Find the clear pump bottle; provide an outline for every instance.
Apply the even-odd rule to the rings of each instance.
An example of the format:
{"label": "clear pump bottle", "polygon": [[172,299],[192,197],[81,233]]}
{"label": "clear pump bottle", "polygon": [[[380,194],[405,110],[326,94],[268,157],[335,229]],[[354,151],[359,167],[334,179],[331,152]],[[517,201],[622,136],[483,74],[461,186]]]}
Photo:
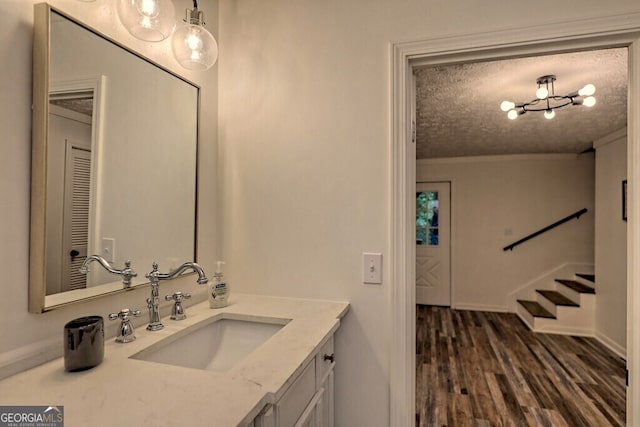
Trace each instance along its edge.
{"label": "clear pump bottle", "polygon": [[222,269],[223,261],[216,261],[216,270],[214,274],[214,279],[209,288],[208,299],[210,308],[221,308],[227,306],[229,295],[229,287],[224,279]]}

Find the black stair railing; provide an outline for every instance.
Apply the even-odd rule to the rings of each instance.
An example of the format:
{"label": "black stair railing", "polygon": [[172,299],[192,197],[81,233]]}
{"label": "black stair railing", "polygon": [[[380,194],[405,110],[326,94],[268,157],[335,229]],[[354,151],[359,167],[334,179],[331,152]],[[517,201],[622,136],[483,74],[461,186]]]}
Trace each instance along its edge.
{"label": "black stair railing", "polygon": [[582,215],[588,211],[586,207],[580,210],[537,231],[503,248],[503,251],[512,250],[517,246],[546,232],[567,222],[573,219],[578,219]]}

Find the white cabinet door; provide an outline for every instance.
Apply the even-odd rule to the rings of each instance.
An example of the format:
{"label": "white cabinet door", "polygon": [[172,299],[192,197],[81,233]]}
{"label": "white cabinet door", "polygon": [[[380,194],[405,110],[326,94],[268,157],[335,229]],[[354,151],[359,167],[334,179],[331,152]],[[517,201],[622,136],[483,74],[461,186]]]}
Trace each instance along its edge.
{"label": "white cabinet door", "polygon": [[277,422],[277,427],[295,427],[301,418],[314,399],[316,391],[316,375],[315,357],[308,364],[285,393],[279,400],[276,406]]}
{"label": "white cabinet door", "polygon": [[294,427],[320,427],[319,421],[322,417],[322,403],[325,396],[325,392],[324,388],[320,388],[316,393],[311,401],[296,423]]}
{"label": "white cabinet door", "polygon": [[275,410],[272,404],[267,404],[263,409],[259,415],[254,419],[253,427],[276,427],[276,421]]}
{"label": "white cabinet door", "polygon": [[327,376],[325,381],[320,387],[325,390],[323,397],[318,405],[318,414],[317,427],[334,427],[334,374],[333,370]]}
{"label": "white cabinet door", "polygon": [[259,415],[254,419],[252,427],[334,427],[334,368],[333,337],[331,336],[322,346],[318,352],[275,405],[266,405]]}
{"label": "white cabinet door", "polygon": [[333,400],[334,374],[332,369],[326,377],[324,382],[317,391],[312,400],[295,425],[295,427],[334,427]]}
{"label": "white cabinet door", "polygon": [[317,389],[319,390],[324,389],[323,397],[318,401],[316,415],[316,427],[333,427],[334,423],[334,368],[335,364],[334,349],[334,341],[332,336],[321,347],[317,355],[316,367],[317,367],[316,377],[318,382]]}

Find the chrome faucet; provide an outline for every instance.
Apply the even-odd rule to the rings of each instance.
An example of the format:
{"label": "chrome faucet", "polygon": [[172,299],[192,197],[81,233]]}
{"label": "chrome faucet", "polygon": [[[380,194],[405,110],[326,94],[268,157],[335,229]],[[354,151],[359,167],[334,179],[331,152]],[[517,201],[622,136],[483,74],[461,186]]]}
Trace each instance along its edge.
{"label": "chrome faucet", "polygon": [[87,257],[82,265],[79,270],[81,274],[86,274],[90,271],[88,267],[91,262],[95,261],[99,263],[102,267],[110,273],[122,276],[123,289],[131,288],[131,280],[133,277],[137,277],[137,273],[131,268],[131,261],[127,260],[125,263],[125,268],[121,270],[116,269],[111,266],[105,259],[98,255],[92,255]]}
{"label": "chrome faucet", "polygon": [[160,330],[165,326],[160,322],[159,308],[159,280],[170,280],[177,277],[189,269],[192,270],[198,274],[197,283],[203,285],[209,282],[202,268],[196,262],[186,262],[172,272],[164,274],[159,272],[157,262],[154,262],[152,266],[153,268],[151,272],[146,274],[145,277],[149,279],[151,283],[151,296],[147,300],[147,305],[149,309],[149,323],[146,330],[155,331]]}

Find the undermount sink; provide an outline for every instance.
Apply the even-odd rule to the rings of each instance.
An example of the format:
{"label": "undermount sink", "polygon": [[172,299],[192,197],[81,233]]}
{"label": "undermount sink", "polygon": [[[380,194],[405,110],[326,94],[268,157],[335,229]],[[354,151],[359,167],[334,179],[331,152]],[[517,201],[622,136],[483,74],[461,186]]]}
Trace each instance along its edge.
{"label": "undermount sink", "polygon": [[197,369],[219,372],[227,371],[255,350],[289,322],[289,319],[270,318],[246,319],[224,318],[216,317],[199,323],[162,340],[155,344],[135,354],[131,358],[141,360]]}

